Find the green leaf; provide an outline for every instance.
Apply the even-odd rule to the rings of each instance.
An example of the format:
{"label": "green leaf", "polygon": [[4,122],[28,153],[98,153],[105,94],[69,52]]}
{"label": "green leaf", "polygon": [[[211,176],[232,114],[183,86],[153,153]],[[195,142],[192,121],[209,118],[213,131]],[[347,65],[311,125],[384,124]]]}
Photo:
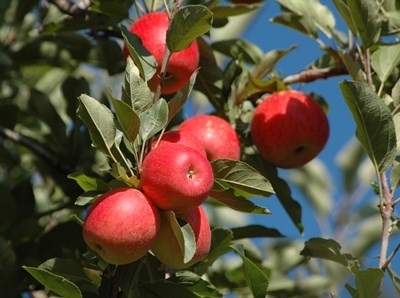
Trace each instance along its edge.
{"label": "green leaf", "polygon": [[128,18],[129,14],[129,9],[132,4],[132,0],[92,0],[90,7],[89,5],[89,10],[94,12],[106,15],[113,17],[117,16],[124,19]]}
{"label": "green leaf", "polygon": [[192,90],[197,78],[198,71],[195,71],[191,76],[189,81],[174,95],[172,99],[168,101],[168,124],[176,114],[182,109],[188,98]]}
{"label": "green leaf", "polygon": [[70,179],[71,179],[75,180],[82,189],[82,190],[86,192],[89,191],[95,191],[104,192],[109,190],[110,189],[106,182],[98,178],[92,177],[91,177],[83,173],[73,173],[66,176]]}
{"label": "green leaf", "polygon": [[211,246],[210,251],[206,259],[199,263],[194,266],[194,272],[201,276],[207,272],[207,270],[218,258],[232,250],[231,246],[232,242],[232,233],[230,230],[222,228],[216,228],[212,230]]}
{"label": "green leaf", "polygon": [[347,1],[350,13],[353,20],[353,24],[357,32],[361,39],[362,43],[365,48],[368,48],[379,40],[381,29],[381,17],[379,13],[380,9],[376,1],[374,0],[349,0]]}
{"label": "green leaf", "polygon": [[389,267],[385,270],[387,270],[392,281],[399,296],[400,296],[400,277]]}
{"label": "green leaf", "polygon": [[140,124],[140,119],[133,109],[130,108],[129,105],[122,101],[111,96],[111,101],[114,107],[116,116],[121,127],[125,135],[132,145],[133,144],[139,132]]}
{"label": "green leaf", "polygon": [[359,169],[361,164],[365,158],[365,151],[359,141],[354,137],[352,137],[336,156],[336,162],[344,175],[342,179],[345,192],[351,193],[357,186],[357,173]]}
{"label": "green leaf", "polygon": [[340,85],[341,91],[352,114],[357,126],[356,133],[357,137],[367,152],[377,171],[382,172],[392,163],[396,155],[396,139],[394,123],[389,109],[377,95],[364,83],[348,81],[343,81]]}
{"label": "green leaf", "polygon": [[227,189],[233,189],[236,194],[248,198],[258,196],[267,197],[274,193],[274,191],[269,181],[255,169],[246,163],[238,160],[218,159],[211,162],[215,181]]}
{"label": "green leaf", "polygon": [[384,276],[384,272],[380,269],[376,268],[368,268],[361,271],[355,270],[355,278],[356,288],[352,288],[352,296],[359,298],[380,297],[382,281]]}
{"label": "green leaf", "polygon": [[22,266],[25,270],[33,276],[36,280],[55,293],[62,297],[75,298],[83,298],[82,294],[79,288],[73,283],[64,277],[63,276],[52,273],[47,270],[33,267]]}
{"label": "green leaf", "polygon": [[128,56],[125,73],[125,80],[123,85],[122,90],[121,100],[127,104],[132,110],[138,114],[150,108],[153,102],[153,95],[149,88],[147,84],[139,75],[139,71],[137,67]]}
{"label": "green leaf", "polygon": [[252,12],[261,8],[260,4],[246,5],[237,5],[233,6],[233,5],[229,6],[225,5],[221,4],[223,5],[218,5],[212,8],[211,10],[213,14],[214,23],[219,23],[215,21],[217,21],[224,22],[222,21],[227,21],[227,18],[244,14]]}
{"label": "green leaf", "polygon": [[140,126],[139,133],[143,141],[147,141],[148,140],[164,128],[168,121],[168,105],[165,99],[161,98],[161,99],[147,110],[140,114]]}
{"label": "green leaf", "polygon": [[348,3],[343,0],[333,0],[333,3],[345,22],[348,28],[355,34],[356,32],[354,22],[350,13],[350,10],[347,4]]}
{"label": "green leaf", "polygon": [[166,40],[168,48],[172,53],[183,50],[190,46],[195,39],[209,31],[211,27],[213,14],[208,8],[202,5],[188,5],[179,9],[173,17],[172,19],[166,35]]}
{"label": "green leaf", "polygon": [[127,47],[131,57],[139,71],[140,76],[143,80],[148,81],[153,77],[157,70],[157,66],[158,66],[156,61],[150,52],[144,47],[140,38],[136,35],[128,30],[125,26],[121,26],[121,33],[125,43]]}
{"label": "green leaf", "polygon": [[304,166],[289,173],[289,178],[291,182],[295,184],[304,195],[306,199],[314,209],[317,215],[322,218],[327,217],[331,213],[332,207],[332,180],[326,167],[319,159],[314,159],[312,162],[308,163]]}
{"label": "green leaf", "polygon": [[188,289],[199,297],[210,297],[208,298],[223,297],[222,293],[220,293],[216,287],[212,285],[209,281],[203,279],[195,273],[190,271],[177,271],[173,277],[168,279],[175,282]]}
{"label": "green leaf", "polygon": [[254,298],[265,298],[269,284],[269,280],[268,277],[261,268],[249,259],[245,254],[243,246],[235,244],[231,247],[238,253],[241,258],[243,262],[243,267],[247,285],[248,285],[252,293]]}
{"label": "green leaf", "polygon": [[227,190],[215,189],[217,186],[214,185],[214,189],[211,191],[209,196],[213,198],[228,207],[234,210],[241,212],[257,214],[265,214],[267,215],[272,213],[266,208],[255,204],[249,200],[240,196],[236,195],[233,190],[229,189]]}
{"label": "green leaf", "polygon": [[88,276],[85,272],[81,264],[73,259],[61,258],[52,258],[40,264],[38,268],[41,269],[46,270],[53,273],[64,277],[70,281],[78,285],[81,290],[89,291],[93,293],[97,293],[97,285],[91,280],[90,280]]}
{"label": "green leaf", "polygon": [[90,134],[93,145],[100,150],[106,154],[110,156],[111,148],[114,144],[114,142],[116,135],[116,129],[112,113],[107,107],[88,95],[82,94],[79,98],[78,116],[79,116],[88,129]]}
{"label": "green leaf", "polygon": [[371,59],[371,65],[376,72],[381,82],[385,82],[392,73],[395,68],[400,62],[400,42],[395,44],[381,44],[373,53]]}
{"label": "green leaf", "polygon": [[310,258],[317,258],[321,259],[328,260],[341,264],[352,269],[354,265],[358,267],[358,261],[354,257],[349,254],[343,254],[341,251],[341,247],[339,243],[332,239],[312,238],[306,241],[303,249],[300,253],[300,255]]}
{"label": "green leaf", "polygon": [[237,38],[232,39],[223,40],[212,43],[211,47],[215,50],[228,56],[235,58],[243,58],[246,62],[254,64],[261,60],[264,54],[262,50],[256,45],[247,41]]}
{"label": "green leaf", "polygon": [[278,230],[274,228],[270,228],[260,225],[249,225],[244,227],[232,228],[231,230],[233,234],[233,239],[236,240],[246,238],[267,237],[277,238],[284,237]]}
{"label": "green leaf", "polygon": [[317,0],[300,1],[296,0],[276,0],[280,5],[284,7],[285,13],[280,17],[274,18],[273,21],[280,23],[298,30],[313,37],[318,37],[317,30],[321,30],[330,39],[335,26],[335,19],[331,11]]}

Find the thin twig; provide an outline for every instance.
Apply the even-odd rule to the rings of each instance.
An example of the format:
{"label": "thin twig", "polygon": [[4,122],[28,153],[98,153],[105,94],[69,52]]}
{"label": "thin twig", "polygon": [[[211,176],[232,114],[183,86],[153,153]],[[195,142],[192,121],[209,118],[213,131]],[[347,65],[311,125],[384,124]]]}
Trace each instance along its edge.
{"label": "thin twig", "polygon": [[14,142],[18,144],[27,148],[33,152],[38,156],[43,159],[46,163],[59,170],[63,173],[67,175],[73,172],[72,167],[62,164],[60,160],[54,152],[47,148],[42,144],[35,140],[29,137],[25,136],[10,129],[0,126],[0,136],[9,139]]}
{"label": "thin twig", "polygon": [[90,6],[91,2],[90,0],[83,0],[75,3],[71,2],[68,0],[48,0],[48,2],[53,4],[62,12],[71,16],[78,16],[83,14],[86,13],[88,7]]}
{"label": "thin twig", "polygon": [[381,266],[381,270],[382,269],[384,270],[388,268],[390,263],[398,251],[399,251],[400,247],[400,243],[399,243],[391,254],[387,259],[385,263]]}
{"label": "thin twig", "polygon": [[326,79],[335,76],[345,75],[349,73],[348,72],[347,70],[344,66],[342,67],[329,68],[315,69],[307,69],[300,72],[296,74],[290,75],[286,77],[283,79],[283,83],[289,85],[289,84],[298,83],[307,83],[315,81],[321,79]]}

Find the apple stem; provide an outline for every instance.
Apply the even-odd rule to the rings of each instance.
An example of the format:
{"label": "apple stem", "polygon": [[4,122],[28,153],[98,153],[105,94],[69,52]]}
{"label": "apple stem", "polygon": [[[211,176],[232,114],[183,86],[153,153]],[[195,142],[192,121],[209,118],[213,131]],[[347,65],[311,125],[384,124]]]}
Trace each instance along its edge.
{"label": "apple stem", "polygon": [[163,86],[166,76],[166,71],[169,59],[170,59],[171,53],[166,44],[164,54],[161,67],[159,78],[160,80],[153,98],[153,103],[155,103],[160,99],[162,86]]}

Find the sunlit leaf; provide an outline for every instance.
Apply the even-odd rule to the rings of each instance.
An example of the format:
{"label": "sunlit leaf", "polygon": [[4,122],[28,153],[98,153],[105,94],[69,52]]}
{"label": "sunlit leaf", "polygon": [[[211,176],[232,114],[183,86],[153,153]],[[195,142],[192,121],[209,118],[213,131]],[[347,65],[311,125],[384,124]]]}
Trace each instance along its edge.
{"label": "sunlit leaf", "polygon": [[92,177],[87,175],[83,173],[73,173],[68,175],[68,178],[71,179],[75,180],[82,189],[82,190],[86,192],[89,191],[105,191],[109,190],[109,188],[106,182],[98,178]]}
{"label": "sunlit leaf", "polygon": [[380,269],[376,268],[369,268],[360,271],[358,270],[354,271],[355,277],[356,288],[349,287],[348,289],[351,293],[353,297],[362,298],[376,297],[380,297],[381,291],[382,280],[384,276],[384,272]]}
{"label": "sunlit leaf", "polygon": [[379,40],[381,29],[381,17],[379,14],[380,10],[378,4],[375,0],[349,0],[347,1],[350,13],[353,20],[353,24],[362,41],[362,43],[365,48],[368,48]]}
{"label": "sunlit leaf", "polygon": [[369,86],[363,83],[350,81],[343,81],[340,85],[341,91],[352,114],[357,126],[356,133],[357,137],[367,152],[377,171],[382,172],[392,163],[396,155],[396,139],[394,123],[389,109],[375,93],[371,89]]}
{"label": "sunlit leaf", "polygon": [[245,162],[226,159],[218,159],[211,162],[211,164],[214,174],[214,180],[228,189],[230,188],[235,190],[235,193],[244,197],[249,198],[256,196],[260,196],[267,197],[274,193],[274,191],[269,181],[256,170]]}
{"label": "sunlit leaf", "polygon": [[196,38],[204,34],[210,30],[213,15],[209,9],[202,5],[189,5],[179,9],[172,18],[170,25],[167,31],[166,40],[168,47],[171,52],[177,52],[189,47]]}
{"label": "sunlit leaf", "polygon": [[157,103],[152,106],[147,110],[140,114],[140,121],[141,125],[140,126],[139,133],[143,141],[147,141],[148,140],[163,129],[167,123],[168,119],[168,105],[165,99],[161,98]]}
{"label": "sunlit leaf", "polygon": [[132,110],[138,114],[150,108],[153,102],[153,95],[148,86],[146,82],[140,77],[138,67],[133,63],[132,59],[128,58],[127,61],[125,73],[125,79],[124,84],[122,88],[122,93],[121,100],[127,104]]}
{"label": "sunlit leaf", "polygon": [[116,129],[112,113],[106,106],[99,102],[95,99],[87,95],[84,94],[79,97],[79,103],[78,114],[81,119],[88,129],[90,134],[93,145],[106,154],[110,154],[111,147],[113,146],[116,135]]}
{"label": "sunlit leaf", "polygon": [[377,49],[373,53],[371,59],[371,65],[376,72],[381,82],[385,82],[391,74],[395,68],[400,62],[400,42],[395,44],[383,44],[379,45]]}

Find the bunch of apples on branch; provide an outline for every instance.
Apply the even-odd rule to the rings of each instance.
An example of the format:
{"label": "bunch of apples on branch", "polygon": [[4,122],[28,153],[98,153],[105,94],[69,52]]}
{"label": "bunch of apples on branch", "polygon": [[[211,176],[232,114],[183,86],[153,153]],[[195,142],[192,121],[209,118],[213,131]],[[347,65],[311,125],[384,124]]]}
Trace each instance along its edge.
{"label": "bunch of apples on branch", "polygon": [[[126,184],[94,197],[83,223],[83,236],[89,248],[108,263],[120,265],[132,263],[151,253],[168,269],[179,269],[187,268],[207,258],[211,245],[211,229],[202,204],[209,198],[240,211],[263,209],[242,198],[260,195],[268,196],[274,192],[269,182],[256,168],[241,160],[241,152],[250,148],[267,163],[277,167],[288,168],[300,167],[316,157],[324,147],[329,135],[329,124],[322,107],[310,95],[297,91],[286,89],[260,95],[264,90],[257,90],[258,100],[254,101],[255,109],[251,121],[245,129],[235,130],[235,123],[222,109],[213,114],[207,114],[191,117],[176,126],[170,127],[170,122],[181,109],[189,96],[201,67],[200,48],[194,34],[182,41],[170,36],[184,27],[184,31],[204,33],[208,31],[212,18],[205,8],[186,6],[170,13],[164,11],[147,13],[134,21],[130,28],[122,30],[125,41],[124,50],[127,66],[122,98],[118,100],[108,93],[115,112],[86,95],[81,95],[78,113],[90,130],[93,144],[108,155],[114,162],[110,170],[113,176]],[[115,148],[123,143],[128,147],[131,158],[123,158],[123,154]],[[123,136],[120,144],[114,143],[115,133],[120,130]],[[195,18],[194,24],[184,25]],[[242,101],[236,104],[239,111]],[[119,125],[114,126],[114,118]]]}

